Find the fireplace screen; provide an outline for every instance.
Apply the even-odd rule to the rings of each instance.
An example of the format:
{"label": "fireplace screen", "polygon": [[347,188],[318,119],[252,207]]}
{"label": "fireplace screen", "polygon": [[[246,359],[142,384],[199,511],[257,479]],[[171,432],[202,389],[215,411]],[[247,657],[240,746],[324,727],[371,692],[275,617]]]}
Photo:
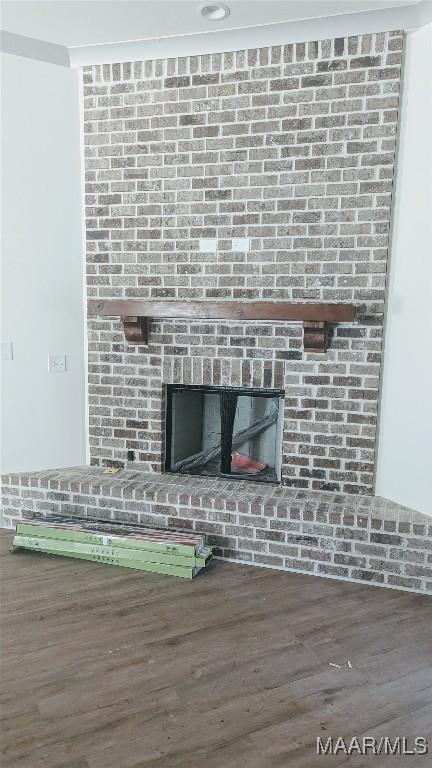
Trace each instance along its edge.
{"label": "fireplace screen", "polygon": [[193,474],[230,477],[269,482],[280,482],[281,471],[283,392],[278,390],[172,385],[167,386],[166,471]]}

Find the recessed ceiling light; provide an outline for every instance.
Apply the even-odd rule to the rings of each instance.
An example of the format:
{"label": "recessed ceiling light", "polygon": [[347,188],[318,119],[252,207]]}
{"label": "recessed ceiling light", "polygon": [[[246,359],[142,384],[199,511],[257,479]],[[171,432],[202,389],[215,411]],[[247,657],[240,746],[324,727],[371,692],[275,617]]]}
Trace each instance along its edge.
{"label": "recessed ceiling light", "polygon": [[200,6],[200,12],[203,17],[208,20],[215,21],[220,21],[227,18],[230,14],[230,9],[225,5],[221,3],[211,3],[209,4],[205,4]]}

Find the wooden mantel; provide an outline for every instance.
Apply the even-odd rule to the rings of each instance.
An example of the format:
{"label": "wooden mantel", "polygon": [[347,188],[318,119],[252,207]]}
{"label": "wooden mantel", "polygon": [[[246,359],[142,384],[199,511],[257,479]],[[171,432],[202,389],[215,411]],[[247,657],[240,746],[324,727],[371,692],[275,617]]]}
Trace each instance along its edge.
{"label": "wooden mantel", "polygon": [[185,319],[220,320],[297,321],[303,323],[304,333],[304,350],[311,352],[325,352],[327,348],[327,323],[353,322],[354,316],[354,305],[346,303],[302,303],[254,301],[209,301],[118,299],[90,299],[88,303],[88,315],[120,317],[123,323],[126,340],[131,344],[148,344],[149,324],[150,319],[171,319],[178,318]]}

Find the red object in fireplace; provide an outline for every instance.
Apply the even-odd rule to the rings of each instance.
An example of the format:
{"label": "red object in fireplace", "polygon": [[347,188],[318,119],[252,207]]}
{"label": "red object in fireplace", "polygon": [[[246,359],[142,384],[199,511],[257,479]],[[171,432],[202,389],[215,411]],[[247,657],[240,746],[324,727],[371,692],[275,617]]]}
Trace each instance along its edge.
{"label": "red object in fireplace", "polygon": [[258,461],[250,457],[234,451],[232,454],[231,469],[232,473],[257,474],[266,468],[267,464]]}

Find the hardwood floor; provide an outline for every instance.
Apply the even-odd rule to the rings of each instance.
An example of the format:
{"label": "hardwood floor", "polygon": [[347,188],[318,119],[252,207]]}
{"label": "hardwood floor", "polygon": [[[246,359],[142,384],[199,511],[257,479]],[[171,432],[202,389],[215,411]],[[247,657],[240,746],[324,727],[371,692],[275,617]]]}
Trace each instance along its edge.
{"label": "hardwood floor", "polygon": [[190,582],[163,576],[30,553],[9,554],[10,532],[0,532],[2,585],[2,675],[1,679],[3,768],[199,768],[311,768],[315,766],[388,766],[408,764],[416,768],[430,765],[430,757],[316,756],[316,737],[390,736],[427,736],[432,751],[432,601],[428,597],[378,588],[256,568],[216,561],[205,574]]}

